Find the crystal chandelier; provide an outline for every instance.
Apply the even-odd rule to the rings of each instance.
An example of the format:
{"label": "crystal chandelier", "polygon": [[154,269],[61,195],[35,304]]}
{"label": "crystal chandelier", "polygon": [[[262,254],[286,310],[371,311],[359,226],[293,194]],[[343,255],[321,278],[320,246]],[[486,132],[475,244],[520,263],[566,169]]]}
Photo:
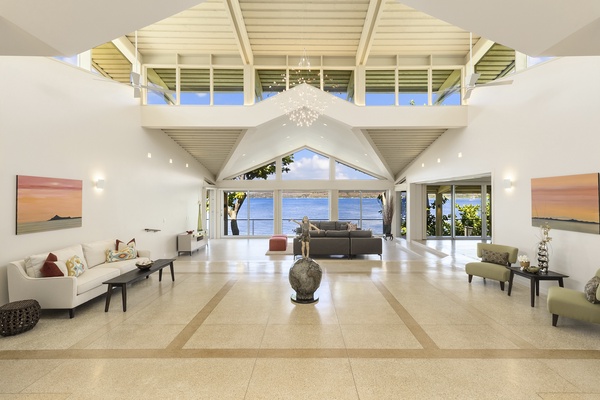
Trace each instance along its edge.
{"label": "crystal chandelier", "polygon": [[327,106],[327,102],[322,99],[322,91],[311,85],[313,78],[311,75],[310,62],[305,50],[301,58],[297,70],[290,71],[290,83],[295,86],[286,93],[280,93],[280,96],[284,95],[285,98],[281,98],[279,103],[282,109],[293,123],[301,127],[307,127],[312,125],[324,112]]}

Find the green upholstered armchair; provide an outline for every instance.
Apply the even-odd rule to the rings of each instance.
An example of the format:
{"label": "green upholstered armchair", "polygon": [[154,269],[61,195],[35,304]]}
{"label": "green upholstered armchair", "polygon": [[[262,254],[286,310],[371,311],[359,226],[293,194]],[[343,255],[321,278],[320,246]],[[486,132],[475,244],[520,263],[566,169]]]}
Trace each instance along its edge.
{"label": "green upholstered armchair", "polygon": [[504,245],[481,243],[477,243],[477,255],[482,261],[466,263],[465,270],[468,275],[469,284],[471,283],[473,275],[481,277],[499,281],[501,290],[503,291],[505,282],[509,280],[510,274],[510,270],[506,267],[517,261],[518,248]]}
{"label": "green upholstered armchair", "polygon": [[[548,309],[552,316],[552,325],[556,327],[559,316],[570,318],[593,323],[600,323],[600,304],[591,302],[586,298],[586,294],[582,291],[553,286],[548,289],[547,303]],[[600,299],[600,285],[596,289],[596,299]],[[599,268],[594,276],[600,277],[600,270]]]}

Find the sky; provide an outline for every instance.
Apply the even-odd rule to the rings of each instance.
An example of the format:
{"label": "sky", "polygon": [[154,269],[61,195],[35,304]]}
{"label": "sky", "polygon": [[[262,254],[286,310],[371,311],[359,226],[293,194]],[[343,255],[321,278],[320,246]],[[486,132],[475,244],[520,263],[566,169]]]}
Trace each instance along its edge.
{"label": "sky", "polygon": [[[314,179],[329,180],[329,159],[314,152],[308,149],[304,149],[294,153],[294,162],[289,165],[290,172],[281,176],[285,180],[309,180]],[[335,179],[375,179],[373,177],[337,162],[336,167]]]}

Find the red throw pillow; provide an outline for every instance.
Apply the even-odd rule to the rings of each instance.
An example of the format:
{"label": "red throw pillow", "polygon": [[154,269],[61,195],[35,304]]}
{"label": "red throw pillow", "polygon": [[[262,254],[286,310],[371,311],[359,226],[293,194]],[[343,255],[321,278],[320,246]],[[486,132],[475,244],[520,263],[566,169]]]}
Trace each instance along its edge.
{"label": "red throw pillow", "polygon": [[58,261],[57,256],[50,252],[44,264],[40,270],[42,277],[49,277],[64,276],[63,272],[58,267],[55,262]]}

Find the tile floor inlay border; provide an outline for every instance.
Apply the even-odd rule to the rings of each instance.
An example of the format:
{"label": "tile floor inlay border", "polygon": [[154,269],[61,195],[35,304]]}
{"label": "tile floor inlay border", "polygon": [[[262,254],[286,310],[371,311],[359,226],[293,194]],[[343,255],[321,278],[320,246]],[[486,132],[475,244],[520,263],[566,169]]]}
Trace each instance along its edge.
{"label": "tile floor inlay border", "polygon": [[208,317],[236,283],[237,279],[231,279],[225,284],[184,328],[166,347],[167,350],[178,349],[182,349],[183,347]]}
{"label": "tile floor inlay border", "polygon": [[424,349],[440,349],[437,345],[425,331],[387,288],[382,282],[376,279],[373,279],[373,283],[385,299],[411,332]]}
{"label": "tile floor inlay border", "polygon": [[76,359],[182,359],[207,358],[211,359],[232,358],[238,359],[259,358],[263,359],[278,358],[297,359],[301,358],[316,359],[432,359],[514,359],[557,360],[600,360],[600,350],[568,350],[546,349],[328,349],[321,349],[171,349],[73,349],[51,350],[10,350],[0,351],[0,360],[53,360]]}

